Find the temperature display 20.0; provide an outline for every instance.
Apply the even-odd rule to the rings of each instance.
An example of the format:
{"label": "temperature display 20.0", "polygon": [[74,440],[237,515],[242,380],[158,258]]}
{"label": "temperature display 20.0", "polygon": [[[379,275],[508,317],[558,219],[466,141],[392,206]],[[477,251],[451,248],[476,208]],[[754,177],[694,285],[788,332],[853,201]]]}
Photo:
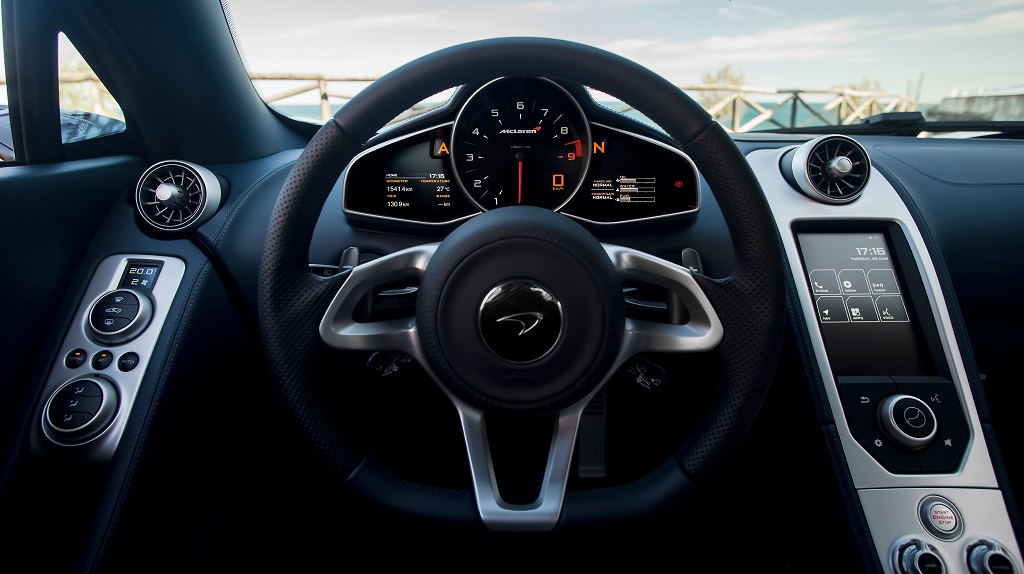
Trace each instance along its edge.
{"label": "temperature display 20.0", "polygon": [[129,262],[125,270],[119,285],[120,288],[128,288],[148,291],[153,289],[163,264],[156,262]]}

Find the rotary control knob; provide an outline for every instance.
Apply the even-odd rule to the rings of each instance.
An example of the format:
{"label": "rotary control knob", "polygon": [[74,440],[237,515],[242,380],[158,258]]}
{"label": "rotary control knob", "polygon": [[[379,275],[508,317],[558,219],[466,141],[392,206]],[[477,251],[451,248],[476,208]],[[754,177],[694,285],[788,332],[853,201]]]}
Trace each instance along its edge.
{"label": "rotary control knob", "polygon": [[118,392],[113,383],[106,379],[98,376],[89,376],[66,383],[56,390],[47,402],[43,410],[42,422],[47,435],[53,440],[61,444],[79,444],[90,440],[108,427],[117,412],[119,400]]}
{"label": "rotary control knob", "polygon": [[909,449],[916,450],[923,449],[930,443],[937,433],[937,423],[934,413],[926,403],[917,397],[904,394],[898,394],[885,398],[879,406],[878,419],[879,424],[889,437],[899,444]]}
{"label": "rotary control knob", "polygon": [[945,566],[935,547],[918,539],[910,539],[896,548],[893,556],[897,571],[903,574],[946,574]]}
{"label": "rotary control knob", "polygon": [[1005,548],[997,543],[987,540],[981,540],[968,548],[968,567],[971,574],[1013,574],[1017,572],[1014,564]]}
{"label": "rotary control knob", "polygon": [[153,305],[148,297],[128,289],[118,289],[104,294],[91,306],[88,321],[92,337],[98,341],[109,344],[118,344],[126,342],[139,335],[149,323],[153,313]]}

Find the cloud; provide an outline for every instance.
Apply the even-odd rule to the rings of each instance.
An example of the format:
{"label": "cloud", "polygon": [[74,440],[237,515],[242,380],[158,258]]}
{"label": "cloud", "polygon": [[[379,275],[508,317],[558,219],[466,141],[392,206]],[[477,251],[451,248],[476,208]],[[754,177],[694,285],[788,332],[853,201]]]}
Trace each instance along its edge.
{"label": "cloud", "polygon": [[686,42],[682,42],[661,38],[626,38],[610,42],[603,47],[665,74],[691,75],[717,69],[726,64],[748,68],[764,63],[783,64],[787,62],[831,61],[873,58],[871,52],[859,44],[861,27],[857,17],[806,23],[795,27],[770,29],[751,34],[722,35]]}
{"label": "cloud", "polygon": [[465,25],[465,19],[457,15],[440,12],[420,12],[418,13],[403,13],[373,16],[354,17],[316,22],[274,35],[274,37],[283,39],[296,38],[305,38],[355,32],[368,32],[379,33],[380,29],[389,30],[397,30],[405,28],[410,28],[420,30],[446,30],[457,29]]}
{"label": "cloud", "polygon": [[928,27],[909,32],[908,35],[913,38],[930,38],[957,39],[987,37],[1009,34],[1024,35],[1024,8],[995,14],[972,21],[946,25]]}
{"label": "cloud", "polygon": [[757,19],[764,17],[776,18],[785,16],[784,13],[772,8],[762,5],[730,0],[727,5],[722,7],[717,10],[718,14],[730,20]]}

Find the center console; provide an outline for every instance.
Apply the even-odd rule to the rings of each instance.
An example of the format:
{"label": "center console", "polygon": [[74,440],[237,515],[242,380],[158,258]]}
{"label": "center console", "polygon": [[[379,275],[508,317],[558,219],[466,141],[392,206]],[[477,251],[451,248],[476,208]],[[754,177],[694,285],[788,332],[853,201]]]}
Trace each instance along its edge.
{"label": "center console", "polygon": [[[922,572],[1021,572],[1019,549],[993,465],[940,281],[920,229],[898,193],[879,172],[871,172],[866,152],[848,137],[828,136],[796,147],[750,152],[748,159],[764,189],[784,246],[800,321],[808,342],[810,361],[823,388],[827,424],[834,425],[882,570],[895,574]],[[855,186],[856,194],[842,195]]]}

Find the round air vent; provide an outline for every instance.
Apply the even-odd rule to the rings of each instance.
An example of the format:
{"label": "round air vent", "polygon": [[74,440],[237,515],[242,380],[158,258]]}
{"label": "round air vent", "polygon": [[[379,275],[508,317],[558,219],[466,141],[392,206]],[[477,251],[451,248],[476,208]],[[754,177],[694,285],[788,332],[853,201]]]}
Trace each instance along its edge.
{"label": "round air vent", "polygon": [[185,161],[169,160],[156,163],[144,173],[137,186],[135,197],[138,210],[144,220],[158,230],[171,232],[183,231],[194,228],[209,219],[218,209],[221,199],[221,185],[216,175],[206,168]]}
{"label": "round air vent", "polygon": [[826,203],[837,204],[849,202],[859,197],[867,183],[870,173],[870,163],[866,150],[858,143],[849,137],[838,135],[828,135],[813,139],[784,154],[781,163],[781,170],[786,180],[795,188],[813,199]]}

